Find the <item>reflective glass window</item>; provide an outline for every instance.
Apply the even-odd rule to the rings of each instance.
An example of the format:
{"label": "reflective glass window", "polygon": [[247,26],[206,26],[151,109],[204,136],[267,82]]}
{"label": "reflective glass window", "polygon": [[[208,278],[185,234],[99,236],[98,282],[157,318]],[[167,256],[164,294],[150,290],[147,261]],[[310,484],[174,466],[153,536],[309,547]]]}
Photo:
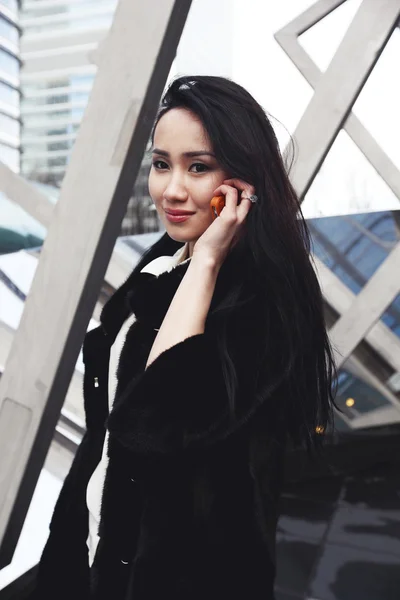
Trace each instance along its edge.
{"label": "reflective glass window", "polygon": [[21,105],[24,108],[29,108],[33,107],[66,103],[86,103],[88,99],[88,92],[68,92],[70,91],[54,95],[49,95],[37,97],[29,97],[26,93]]}
{"label": "reflective glass window", "polygon": [[27,18],[42,17],[64,14],[74,15],[78,14],[86,14],[91,11],[107,10],[107,8],[114,10],[116,4],[116,0],[90,0],[72,4],[66,1],[64,4],[59,4],[51,6],[40,6],[40,2],[36,2],[36,5],[33,9],[31,1],[29,7],[23,9],[23,16]]}
{"label": "reflective glass window", "polygon": [[20,154],[19,150],[11,148],[10,147],[0,143],[0,160],[16,172],[19,168]]}
{"label": "reflective glass window", "polygon": [[0,81],[0,102],[11,105],[17,107],[19,106],[20,98],[19,92],[15,89]]}
{"label": "reflective glass window", "polygon": [[14,25],[0,17],[0,36],[6,39],[14,44],[18,44],[19,40],[19,34],[18,30]]}
{"label": "reflective glass window", "polygon": [[307,221],[313,238],[313,249],[315,253],[354,293],[358,293],[379,267],[397,243],[397,230],[393,212],[386,211],[382,212],[367,213],[310,219]]}
{"label": "reflective glass window", "polygon": [[2,5],[6,7],[13,12],[17,13],[18,11],[18,1],[16,0],[0,0],[0,5]]}
{"label": "reflective glass window", "polygon": [[[43,125],[52,121],[61,121],[63,120],[68,121],[72,119],[82,119],[84,112],[83,108],[68,110],[51,112],[42,114],[28,115],[24,116],[23,119],[25,128],[37,129],[43,127]],[[27,130],[25,129],[25,133]]]}
{"label": "reflective glass window", "polygon": [[17,77],[19,73],[19,62],[17,58],[11,55],[5,51],[0,49],[0,70],[5,72],[15,77]]}
{"label": "reflective glass window", "polygon": [[19,137],[20,131],[20,125],[19,121],[1,113],[0,114],[0,131],[7,134],[12,136]]}

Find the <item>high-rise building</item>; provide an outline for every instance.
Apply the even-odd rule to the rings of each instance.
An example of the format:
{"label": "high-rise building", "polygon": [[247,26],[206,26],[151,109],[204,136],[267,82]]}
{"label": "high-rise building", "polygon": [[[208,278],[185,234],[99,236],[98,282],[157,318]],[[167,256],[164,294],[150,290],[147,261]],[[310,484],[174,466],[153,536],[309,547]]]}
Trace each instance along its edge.
{"label": "high-rise building", "polygon": [[[22,119],[22,174],[29,179],[59,187],[66,171],[71,152],[91,91],[97,68],[93,61],[93,53],[107,34],[118,0],[46,0],[39,2],[35,0],[24,0],[22,4],[21,17],[22,36],[21,51],[23,62],[21,73],[21,83],[23,98],[21,107]],[[133,197],[129,204],[122,226],[122,233],[126,234],[159,230],[159,222],[147,190],[148,161],[144,160],[136,184]]]}
{"label": "high-rise building", "polygon": [[20,30],[18,24],[18,0],[0,0],[0,160],[17,173],[20,167],[20,85],[19,74],[20,70],[19,47]]}
{"label": "high-rise building", "polygon": [[91,58],[91,54],[106,34],[111,24],[117,0],[47,0],[40,2],[33,0],[24,0],[21,9],[21,25],[23,32],[21,43],[21,54],[23,61],[21,72],[21,83],[23,95],[21,110],[23,122],[21,171],[26,177],[57,185],[61,183],[84,111],[87,104],[96,70]]}

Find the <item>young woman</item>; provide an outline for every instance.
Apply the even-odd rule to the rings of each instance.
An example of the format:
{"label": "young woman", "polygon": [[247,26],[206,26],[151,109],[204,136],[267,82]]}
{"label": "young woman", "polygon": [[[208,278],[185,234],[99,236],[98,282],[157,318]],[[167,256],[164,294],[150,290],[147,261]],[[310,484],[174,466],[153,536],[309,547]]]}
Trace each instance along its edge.
{"label": "young woman", "polygon": [[[100,327],[86,334],[83,351],[85,366],[84,390],[87,430],[57,502],[37,581],[37,598],[116,600],[173,600],[272,599],[275,570],[275,535],[286,441],[304,445],[311,452],[319,450],[326,427],[332,419],[334,364],[324,323],[322,296],[310,258],[310,240],[298,201],[283,164],[275,134],[263,109],[243,87],[221,77],[178,77],[165,93],[152,135],[152,164],[148,188],[167,233],[144,255],[129,278],[104,307]],[[214,196],[223,196],[226,204],[219,216],[212,213],[209,203]]]}

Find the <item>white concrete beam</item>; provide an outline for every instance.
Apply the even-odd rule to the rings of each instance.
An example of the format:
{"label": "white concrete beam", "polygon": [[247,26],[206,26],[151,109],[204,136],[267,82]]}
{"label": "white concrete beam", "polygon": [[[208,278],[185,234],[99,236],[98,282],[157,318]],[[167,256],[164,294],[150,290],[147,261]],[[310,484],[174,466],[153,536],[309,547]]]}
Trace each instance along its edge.
{"label": "white concrete beam", "polygon": [[[344,1],[332,0],[327,1],[321,0],[275,34],[275,38],[291,60],[310,85],[315,89],[323,74],[299,42],[298,36],[324,17]],[[347,119],[343,124],[343,128],[367,159],[378,174],[400,200],[400,171],[389,157],[383,150],[372,135],[368,131],[354,113],[350,112]]]}
{"label": "white concrete beam", "polygon": [[395,27],[400,13],[400,6],[397,1],[387,0],[363,0],[361,5],[326,71],[319,79],[313,96],[293,136],[298,146],[298,156],[291,172],[291,178],[298,195],[303,199],[344,122]]}
{"label": "white concrete beam", "polygon": [[[324,297],[330,306],[340,315],[345,314],[350,308],[357,295],[352,292],[318,257],[314,256],[314,260],[317,274]],[[396,371],[400,372],[400,339],[381,319],[372,326],[364,338],[376,352]]]}
{"label": "white concrete beam", "polygon": [[383,313],[400,292],[399,266],[400,262],[400,242],[381,265],[364,287],[354,299],[350,307],[341,317],[330,330],[329,334],[335,350],[335,358],[337,366],[341,366],[378,320]]}

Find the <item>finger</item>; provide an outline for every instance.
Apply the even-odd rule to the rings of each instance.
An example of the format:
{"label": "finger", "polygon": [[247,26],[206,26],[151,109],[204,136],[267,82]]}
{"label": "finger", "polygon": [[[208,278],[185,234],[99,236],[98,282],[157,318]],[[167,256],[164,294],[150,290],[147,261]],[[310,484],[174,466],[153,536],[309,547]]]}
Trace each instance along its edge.
{"label": "finger", "polygon": [[243,222],[250,211],[252,206],[252,202],[247,198],[243,198],[240,203],[237,207],[237,216],[239,223]]}
{"label": "finger", "polygon": [[214,196],[223,195],[225,196],[225,206],[223,210],[228,209],[227,212],[235,211],[236,215],[236,207],[238,206],[238,190],[234,187],[227,185],[223,184],[216,188],[213,194]]}
{"label": "finger", "polygon": [[255,193],[255,191],[254,186],[240,179],[235,178],[231,178],[231,179],[224,180],[224,184],[232,185],[233,186],[244,192],[246,192],[250,195]]}

